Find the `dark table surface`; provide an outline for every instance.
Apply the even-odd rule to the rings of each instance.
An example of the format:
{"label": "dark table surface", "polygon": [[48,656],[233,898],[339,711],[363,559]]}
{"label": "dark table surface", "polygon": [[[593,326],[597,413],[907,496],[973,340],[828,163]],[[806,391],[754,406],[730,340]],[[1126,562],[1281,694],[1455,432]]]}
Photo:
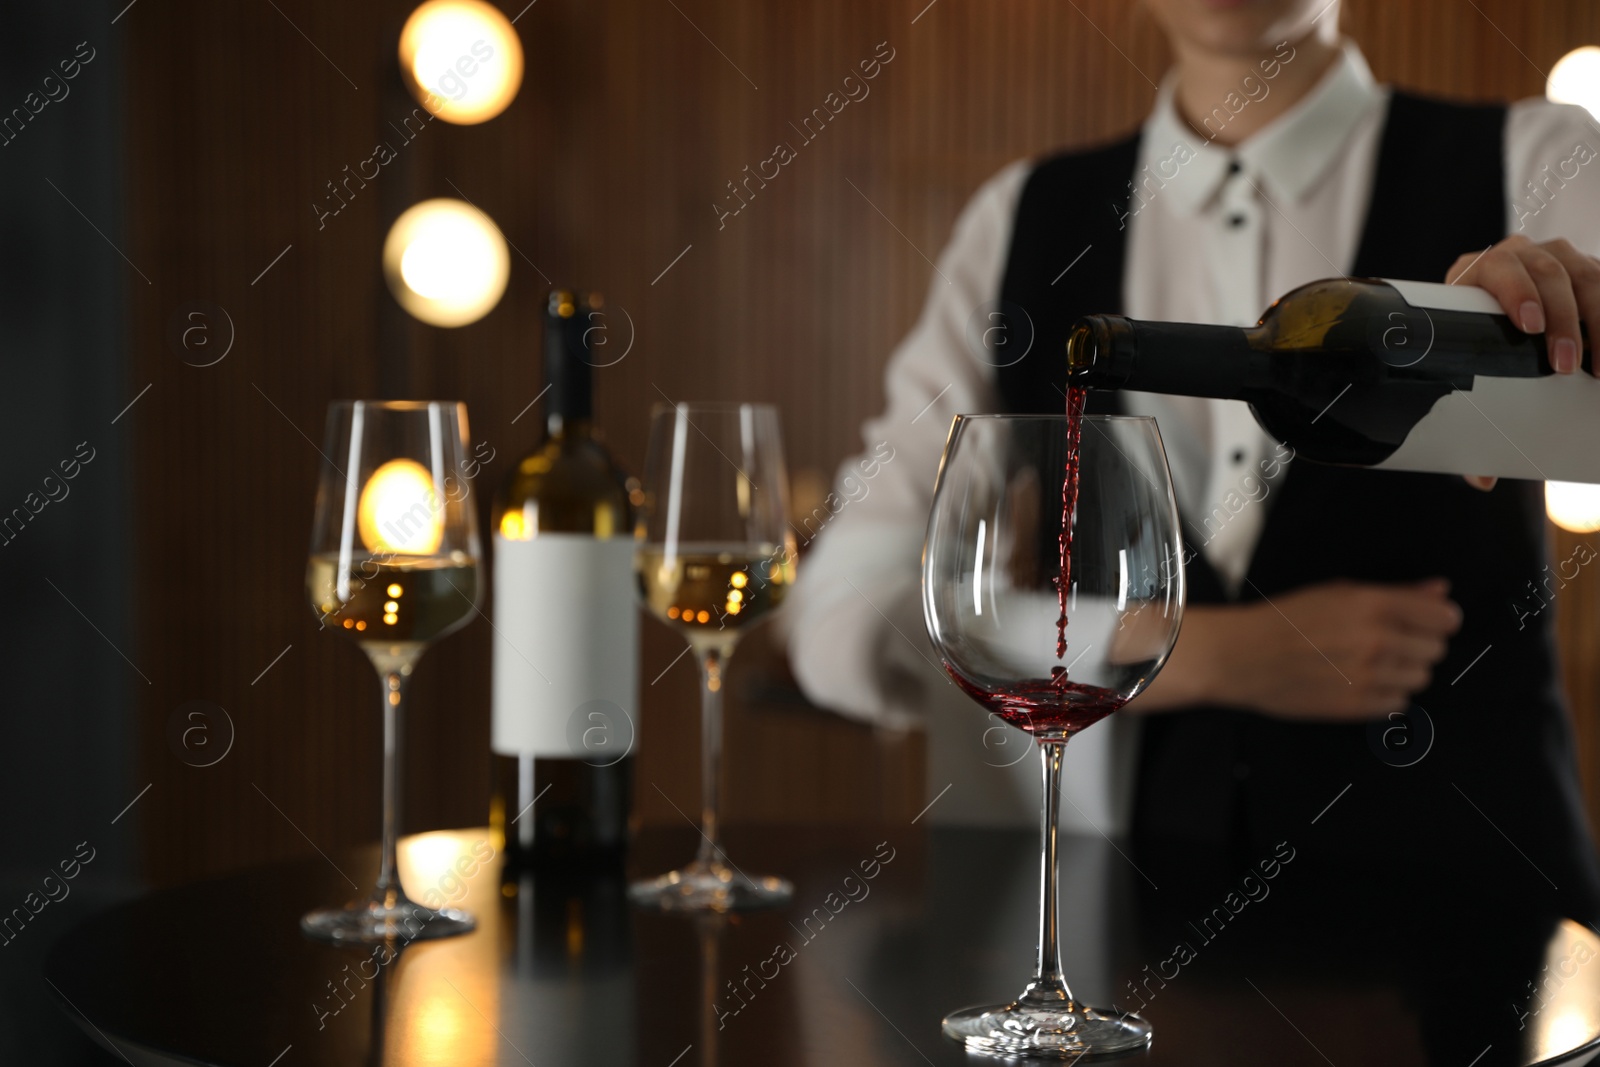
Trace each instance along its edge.
{"label": "dark table surface", "polygon": [[[786,910],[704,918],[632,910],[620,879],[526,881],[503,889],[493,858],[459,886],[449,869],[459,858],[492,856],[486,829],[419,835],[402,843],[402,877],[415,898],[434,889],[477,914],[478,931],[453,940],[416,942],[398,951],[326,947],[302,938],[296,924],[302,911],[350,898],[376,878],[375,851],[280,865],[155,893],[98,915],[63,937],[44,968],[62,1007],[94,1039],[135,1064],[197,1063],[243,1067],[326,1065],[564,1065],[943,1064],[983,1062],[940,1036],[940,1016],[956,1007],[1010,999],[1031,976],[1036,928],[1037,837],[1029,832],[911,828],[869,830],[780,827],[730,833],[729,855],[749,872],[791,876],[797,895]],[[1128,848],[1097,837],[1063,842],[1063,951],[1067,976],[1080,1000],[1141,1010],[1156,1029],[1148,1064],[1479,1067],[1587,1061],[1600,1038],[1600,938],[1580,924],[1508,910],[1398,899],[1386,914],[1357,913],[1318,897],[1308,870],[1290,860],[1226,893],[1164,882],[1159,891]],[[655,831],[638,842],[633,866],[654,873],[691,854],[692,836]]]}

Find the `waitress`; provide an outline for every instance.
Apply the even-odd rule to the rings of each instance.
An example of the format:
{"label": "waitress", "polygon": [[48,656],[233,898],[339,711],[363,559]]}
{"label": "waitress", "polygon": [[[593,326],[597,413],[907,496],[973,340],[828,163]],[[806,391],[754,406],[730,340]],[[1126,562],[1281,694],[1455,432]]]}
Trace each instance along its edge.
{"label": "waitress", "polygon": [[[1065,334],[1075,317],[1095,312],[1246,327],[1277,296],[1314,279],[1340,275],[1459,281],[1488,289],[1522,330],[1543,334],[1556,372],[1577,371],[1580,321],[1600,337],[1600,179],[1547,180],[1580,144],[1600,149],[1600,133],[1582,109],[1534,100],[1493,107],[1447,103],[1376,85],[1358,47],[1338,34],[1339,0],[1272,0],[1224,8],[1202,0],[1145,0],[1176,56],[1143,129],[1106,146],[1013,163],[982,185],[957,221],[919,320],[888,363],[887,410],[864,426],[865,452],[842,467],[838,495],[849,502],[821,530],[785,614],[792,667],[811,700],[865,722],[928,728],[930,822],[1032,825],[1039,789],[1025,738],[984,714],[944,678],[921,624],[919,557],[938,461],[954,413],[1062,411]],[[1507,899],[1600,920],[1600,872],[1581,809],[1570,724],[1560,695],[1549,611],[1530,618],[1515,608],[1546,563],[1541,485],[1329,467],[1299,461],[1261,431],[1243,402],[1126,393],[1096,397],[1102,409],[1157,417],[1166,443],[1189,550],[1189,603],[1175,653],[1152,686],[1108,726],[1086,732],[1067,747],[1065,829],[1133,835],[1151,861],[1241,871],[1288,841],[1354,895],[1478,881],[1492,869]],[[1393,727],[1413,743],[1410,749],[1374,741]]]}

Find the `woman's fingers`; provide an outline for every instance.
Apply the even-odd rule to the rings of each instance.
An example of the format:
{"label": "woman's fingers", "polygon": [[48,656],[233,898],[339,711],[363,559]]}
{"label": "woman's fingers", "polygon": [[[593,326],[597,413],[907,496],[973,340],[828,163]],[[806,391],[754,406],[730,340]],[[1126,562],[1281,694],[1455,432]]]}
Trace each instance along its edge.
{"label": "woman's fingers", "polygon": [[1600,261],[1575,249],[1569,242],[1560,239],[1536,244],[1521,236],[1511,236],[1478,256],[1462,255],[1451,268],[1446,280],[1480,286],[1494,295],[1514,324],[1527,334],[1544,333],[1551,366],[1558,373],[1571,373],[1579,369],[1582,346],[1580,321],[1589,323],[1592,332],[1600,332]]}
{"label": "woman's fingers", "polygon": [[1579,360],[1579,310],[1573,280],[1560,259],[1544,247],[1535,247],[1519,253],[1525,268],[1537,284],[1544,311],[1547,354],[1554,370],[1560,374],[1571,374],[1577,369]]}
{"label": "woman's fingers", "polygon": [[[1545,243],[1542,247],[1561,263],[1569,279],[1581,321],[1587,325],[1590,338],[1600,338],[1600,259],[1582,252],[1563,239]],[[1550,331],[1554,340],[1551,350],[1553,363],[1563,352],[1570,355],[1574,369],[1579,365],[1582,349],[1582,337],[1575,325],[1569,338],[1556,337],[1554,329]],[[1591,373],[1597,369],[1591,363]]]}
{"label": "woman's fingers", "polygon": [[1531,241],[1523,237],[1513,235],[1480,254],[1465,254],[1458,258],[1447,275],[1447,283],[1479,286],[1494,295],[1516,327],[1530,334],[1544,331],[1545,323],[1539,287],[1522,262],[1520,251],[1534,247]]}

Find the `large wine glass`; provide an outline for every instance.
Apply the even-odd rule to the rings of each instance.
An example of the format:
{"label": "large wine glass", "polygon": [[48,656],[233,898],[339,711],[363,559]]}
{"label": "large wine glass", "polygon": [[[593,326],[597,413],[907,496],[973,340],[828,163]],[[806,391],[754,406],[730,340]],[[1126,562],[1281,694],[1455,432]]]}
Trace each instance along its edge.
{"label": "large wine glass", "polygon": [[640,538],[634,559],[642,600],[651,613],[684,635],[698,662],[702,686],[702,795],[698,854],[688,866],[630,886],[630,896],[639,903],[675,909],[729,911],[784,903],[792,894],[792,885],[779,877],[747,875],[727,858],[719,842],[723,673],[743,632],[780,604],[795,578],[795,545],[786,517],[787,486],[777,411],[769,405],[680,403],[655,407],[650,424]]}
{"label": "large wine glass", "polygon": [[1040,930],[1034,979],[1012,1003],[959,1010],[943,1019],[943,1032],[973,1051],[1003,1055],[1073,1058],[1124,1052],[1149,1045],[1152,1027],[1137,1014],[1087,1007],[1074,998],[1063,977],[1057,938],[1057,816],[1063,747],[1073,735],[1122,707],[1150,683],[1176,641],[1184,597],[1182,554],[1177,511],[1162,443],[1153,418],[959,415],[945,447],[929,523],[923,563],[923,598],[927,631],[951,678],[982,707],[1038,741],[1043,772]]}
{"label": "large wine glass", "polygon": [[463,403],[426,401],[346,401],[329,405],[307,578],[309,597],[325,628],[353,637],[380,675],[384,741],[381,867],[377,886],[369,897],[340,908],[315,910],[301,918],[303,932],[321,940],[360,943],[450,936],[474,929],[473,917],[455,908],[428,909],[407,899],[398,877],[396,851],[399,812],[402,714],[407,683],[427,645],[462,626],[477,608],[480,550],[474,509],[469,498],[467,415]]}

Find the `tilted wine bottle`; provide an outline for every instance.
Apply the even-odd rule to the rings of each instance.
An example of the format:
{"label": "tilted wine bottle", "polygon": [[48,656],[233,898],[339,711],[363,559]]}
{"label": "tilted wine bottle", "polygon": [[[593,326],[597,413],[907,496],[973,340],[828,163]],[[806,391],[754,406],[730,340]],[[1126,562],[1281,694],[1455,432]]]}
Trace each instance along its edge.
{"label": "tilted wine bottle", "polygon": [[544,355],[546,440],[513,469],[494,508],[494,565],[492,717],[493,791],[490,826],[505,855],[505,885],[514,886],[520,873],[535,869],[620,870],[628,839],[638,720],[638,615],[633,584],[633,495],[637,492],[602,443],[592,415],[592,351],[604,329],[600,297],[552,291],[545,313]]}
{"label": "tilted wine bottle", "polygon": [[1248,401],[1263,429],[1304,458],[1323,462],[1417,471],[1600,482],[1600,382],[1591,375],[1592,346],[1585,342],[1578,375],[1554,375],[1543,336],[1517,330],[1493,296],[1477,287],[1371,279],[1328,279],[1301,286],[1276,301],[1256,326],[1246,328],[1134,320],[1116,315],[1089,315],[1072,326],[1067,343],[1068,381],[1074,385]]}

